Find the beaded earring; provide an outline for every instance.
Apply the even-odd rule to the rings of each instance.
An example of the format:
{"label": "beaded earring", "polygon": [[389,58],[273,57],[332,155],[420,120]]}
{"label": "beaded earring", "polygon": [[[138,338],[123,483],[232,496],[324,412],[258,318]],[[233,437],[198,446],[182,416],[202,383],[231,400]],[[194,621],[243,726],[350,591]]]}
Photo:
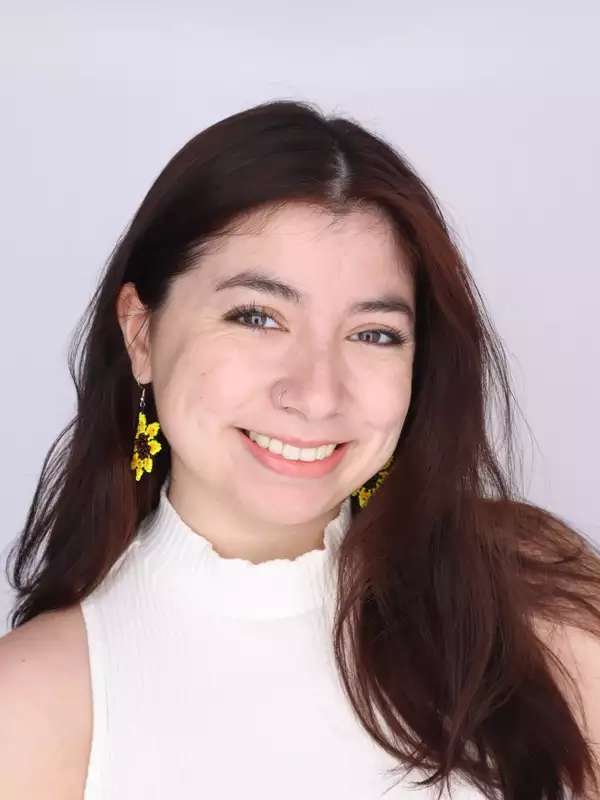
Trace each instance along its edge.
{"label": "beaded earring", "polygon": [[[160,424],[157,421],[147,424],[146,415],[144,412],[145,406],[145,387],[142,387],[142,392],[140,398],[138,414],[138,422],[134,442],[133,455],[130,464],[131,470],[136,472],[136,481],[139,481],[144,471],[149,474],[152,470],[153,462],[153,456],[157,454],[162,448],[161,442],[154,440],[160,428]],[[136,380],[139,388],[142,385]]]}
{"label": "beaded earring", "polygon": [[362,486],[351,492],[351,497],[357,497],[359,505],[361,509],[365,507],[374,493],[385,479],[389,473],[390,468],[394,458],[393,453],[380,470]]}

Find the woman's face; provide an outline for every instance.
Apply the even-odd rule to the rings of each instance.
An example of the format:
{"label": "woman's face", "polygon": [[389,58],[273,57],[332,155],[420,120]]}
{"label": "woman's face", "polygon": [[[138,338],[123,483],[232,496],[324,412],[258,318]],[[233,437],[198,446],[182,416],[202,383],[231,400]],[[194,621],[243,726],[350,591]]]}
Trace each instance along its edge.
{"label": "woman's face", "polygon": [[[224,240],[218,250],[199,259],[198,266],[174,281],[165,305],[152,320],[150,335],[144,344],[139,336],[130,347],[134,373],[141,383],[152,382],[162,434],[172,446],[172,481],[205,498],[217,498],[219,502],[266,523],[301,523],[327,513],[382,467],[396,446],[410,402],[414,346],[414,286],[405,262],[384,219],[372,211],[355,211],[333,224],[331,215],[308,205],[292,204],[277,212],[263,225],[246,225],[241,232]],[[267,434],[285,441],[349,443],[333,454],[332,465],[285,460],[252,444],[239,429]],[[255,273],[294,290],[267,291],[267,284],[250,286],[231,280],[242,273]],[[355,303],[381,299],[401,301],[395,310],[353,310]],[[235,311],[243,304],[256,304],[257,310]],[[394,344],[394,328],[406,343]],[[135,330],[123,331],[130,342]]]}

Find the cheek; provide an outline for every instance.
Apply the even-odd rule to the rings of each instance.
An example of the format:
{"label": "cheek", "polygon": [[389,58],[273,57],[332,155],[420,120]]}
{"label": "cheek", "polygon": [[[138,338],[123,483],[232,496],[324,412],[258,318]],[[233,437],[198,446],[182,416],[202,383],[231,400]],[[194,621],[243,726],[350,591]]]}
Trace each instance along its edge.
{"label": "cheek", "polygon": [[156,389],[160,404],[159,413],[166,436],[171,431],[174,438],[180,438],[184,429],[189,437],[190,426],[203,429],[220,425],[224,421],[234,424],[239,421],[236,416],[237,410],[247,406],[250,400],[257,395],[257,389],[261,382],[257,369],[250,367],[250,361],[239,349],[226,346],[226,342],[214,342],[207,344],[190,342],[164,356],[162,369],[158,370],[160,382]]}
{"label": "cheek", "polygon": [[404,421],[410,404],[412,377],[407,370],[392,376],[383,375],[373,379],[361,386],[360,394],[362,411],[362,416],[368,426],[378,431],[385,432],[395,428],[400,429]]}

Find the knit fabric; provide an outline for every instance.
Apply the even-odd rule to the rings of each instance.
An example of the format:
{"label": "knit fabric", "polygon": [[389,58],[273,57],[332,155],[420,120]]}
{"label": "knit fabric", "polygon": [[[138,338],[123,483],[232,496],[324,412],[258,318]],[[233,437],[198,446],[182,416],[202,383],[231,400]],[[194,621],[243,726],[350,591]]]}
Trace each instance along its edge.
{"label": "knit fabric", "polygon": [[[94,592],[81,602],[87,633],[93,701],[93,733],[84,800],[233,800],[239,798],[267,800],[374,800],[385,796],[391,800],[434,798],[436,789],[412,786],[426,773],[385,773],[399,764],[370,738],[356,718],[336,672],[331,641],[337,549],[351,521],[350,496],[343,501],[338,516],[324,528],[323,550],[312,550],[292,560],[276,559],[258,564],[219,556],[208,540],[190,528],[178,514],[168,498],[168,477],[161,489],[159,506],[140,526],[135,539]],[[453,800],[479,800],[483,795],[457,781],[452,783]]]}

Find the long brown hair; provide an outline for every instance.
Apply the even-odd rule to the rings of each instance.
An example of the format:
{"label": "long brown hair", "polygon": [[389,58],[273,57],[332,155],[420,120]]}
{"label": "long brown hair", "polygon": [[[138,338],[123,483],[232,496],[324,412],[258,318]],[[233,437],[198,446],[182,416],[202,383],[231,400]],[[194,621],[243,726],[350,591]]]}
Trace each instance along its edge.
{"label": "long brown hair", "polygon": [[[46,456],[24,529],[8,557],[16,556],[11,585],[18,592],[10,624],[15,628],[42,612],[78,603],[100,583],[135,535],[138,524],[158,504],[159,490],[170,468],[170,448],[166,441],[152,473],[136,484],[130,465],[139,394],[116,314],[116,300],[123,283],[133,281],[143,304],[153,313],[162,307],[173,279],[201,261],[210,244],[233,232],[247,214],[293,202],[312,203],[338,215],[366,205],[384,211],[410,260],[416,288],[416,339],[411,402],[389,475],[363,511],[354,505],[352,522],[340,550],[334,640],[337,665],[349,698],[368,734],[398,760],[398,772],[414,767],[433,771],[421,785],[449,786],[450,772],[460,773],[488,797],[510,800],[562,800],[566,785],[578,794],[593,777],[594,755],[548,665],[552,655],[537,631],[534,621],[565,622],[600,636],[600,556],[589,539],[552,513],[525,501],[517,490],[514,444],[514,400],[504,350],[434,195],[395,148],[350,119],[327,117],[314,104],[276,100],[245,110],[217,123],[195,136],[173,157],[156,180],[109,258],[104,275],[74,334],[68,360],[77,393],[77,415],[58,436]],[[490,442],[491,402],[497,399],[505,465]],[[157,418],[151,390],[146,397],[148,414]]]}

